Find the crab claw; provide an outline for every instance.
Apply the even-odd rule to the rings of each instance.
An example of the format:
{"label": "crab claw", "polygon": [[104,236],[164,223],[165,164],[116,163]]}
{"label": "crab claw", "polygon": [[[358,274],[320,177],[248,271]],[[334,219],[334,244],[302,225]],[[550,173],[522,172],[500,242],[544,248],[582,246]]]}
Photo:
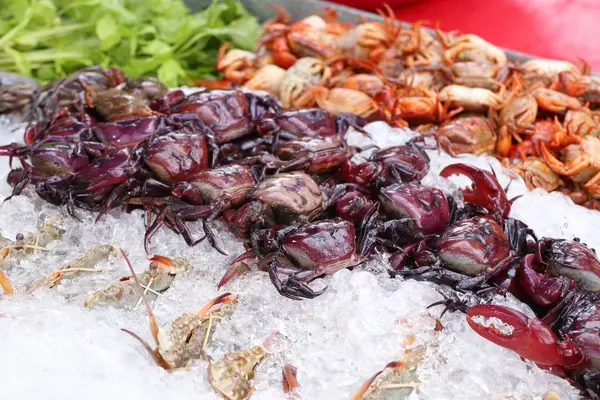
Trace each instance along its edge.
{"label": "crab claw", "polygon": [[517,274],[522,287],[529,297],[538,305],[546,307],[557,303],[566,296],[567,293],[575,286],[575,282],[571,279],[565,276],[555,276],[539,273],[534,269],[533,264],[536,254],[529,254],[522,258],[520,267]]}
{"label": "crab claw", "polygon": [[245,260],[252,259],[256,258],[256,254],[253,250],[249,250],[234,259],[229,266],[227,270],[221,279],[218,284],[218,290],[224,286],[234,279],[246,273],[251,271],[250,267],[244,262]]}
{"label": "crab claw", "polygon": [[469,309],[467,313],[467,322],[474,331],[486,339],[500,346],[514,351],[522,357],[544,366],[558,366],[570,369],[579,369],[585,366],[588,361],[581,349],[568,340],[561,342],[547,325],[537,318],[530,318],[526,315],[516,310],[504,306],[494,305],[478,305]]}
{"label": "crab claw", "polygon": [[198,316],[202,317],[202,316],[206,315],[211,308],[217,305],[229,303],[237,303],[237,296],[228,292],[220,295],[212,299],[204,305],[196,312]]}
{"label": "crab claw", "polygon": [[237,262],[231,264],[219,282],[217,288],[220,289],[234,279],[239,277],[244,274],[251,271],[250,267],[244,262]]}
{"label": "crab claw", "polygon": [[471,189],[467,188],[462,190],[465,201],[481,206],[488,210],[493,217],[500,221],[504,220],[509,214],[511,207],[511,203],[508,199],[504,190],[493,173],[465,164],[460,163],[450,165],[446,167],[440,172],[440,176],[447,178],[453,175],[462,175],[468,178],[472,181]]}
{"label": "crab claw", "polygon": [[174,267],[174,263],[172,259],[168,257],[154,254],[154,255],[147,257],[150,261],[158,263],[165,266],[166,267]]}

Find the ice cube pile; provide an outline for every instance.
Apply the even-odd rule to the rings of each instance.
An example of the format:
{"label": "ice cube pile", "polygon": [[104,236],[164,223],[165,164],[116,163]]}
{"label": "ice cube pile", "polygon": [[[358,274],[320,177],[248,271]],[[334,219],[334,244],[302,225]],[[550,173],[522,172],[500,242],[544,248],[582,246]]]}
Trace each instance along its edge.
{"label": "ice cube pile", "polygon": [[[447,313],[442,320],[445,330],[435,331],[435,320],[443,307],[425,308],[442,298],[433,284],[388,278],[385,256],[370,260],[352,271],[344,270],[327,279],[330,288],[315,300],[293,301],[279,295],[264,272],[250,272],[224,288],[238,295],[239,304],[234,314],[219,325],[206,353],[216,358],[230,351],[250,348],[270,340],[268,359],[257,368],[252,399],[283,399],[281,366],[289,363],[297,367],[301,399],[348,399],[362,383],[389,362],[400,358],[407,348],[425,344],[428,354],[417,370],[419,381],[411,399],[539,399],[549,390],[559,393],[561,399],[578,399],[578,392],[565,381],[521,360],[517,355],[479,337],[467,325],[463,313]],[[207,378],[207,361],[198,361],[188,370],[168,373],[157,367],[142,346],[119,329],[127,328],[151,342],[147,315],[142,305],[136,308],[98,307],[87,309],[82,305],[90,293],[129,273],[122,257],[114,256],[96,266],[100,271],[64,280],[53,289],[40,289],[30,294],[0,295],[0,376],[2,399],[105,399],[184,400],[218,399]],[[35,231],[36,227],[54,216],[65,231],[64,236],[6,271],[17,289],[26,287],[92,247],[110,243],[125,250],[139,273],[149,265],[143,248],[144,226],[141,212],[126,214],[116,210],[94,224],[95,215],[77,209],[81,222],[64,215],[62,210],[40,200],[29,188],[24,194],[0,205],[0,235],[9,238]],[[229,257],[220,255],[205,242],[191,249],[181,238],[164,228],[153,238],[151,251],[156,254],[189,259],[191,265],[152,306],[160,324],[168,321],[187,311],[193,311],[217,295],[217,284],[230,260],[243,252],[242,244],[217,223],[218,239]],[[600,237],[594,234],[594,227],[600,226],[600,214],[574,205],[569,199],[558,193],[529,192],[518,178],[510,184],[509,197],[524,194],[514,205],[511,215],[529,224],[539,236],[578,237],[592,247],[600,248]],[[457,161],[443,152],[429,151],[432,172],[422,181],[451,193],[462,182],[440,178],[437,173],[445,166]],[[414,134],[379,122],[366,126],[380,148],[406,143]],[[504,186],[513,178],[503,173],[499,162],[489,157],[467,155],[458,160],[485,169],[493,168]],[[0,119],[0,145],[22,139],[23,126]],[[0,201],[11,193],[6,181],[9,161],[3,158],[0,162]],[[371,140],[355,132],[350,134],[350,145],[365,144]],[[514,299],[497,298],[498,302],[526,310]],[[190,224],[194,233],[199,234],[199,224]]]}

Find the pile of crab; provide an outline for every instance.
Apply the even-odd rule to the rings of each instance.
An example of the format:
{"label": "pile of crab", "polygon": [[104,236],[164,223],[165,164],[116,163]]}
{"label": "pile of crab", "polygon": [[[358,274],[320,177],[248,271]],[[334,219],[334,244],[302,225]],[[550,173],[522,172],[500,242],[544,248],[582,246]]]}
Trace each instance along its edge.
{"label": "pile of crab", "polygon": [[406,28],[395,22],[393,12],[388,9],[382,22],[364,21],[356,25],[339,22],[331,9],[321,16],[315,14],[293,24],[283,8],[277,7],[278,15],[264,24],[265,33],[259,41],[257,53],[222,47],[215,67],[224,74],[224,81],[197,83],[221,87],[243,86],[253,90],[265,90],[278,97],[285,108],[320,107],[333,113],[350,112],[371,120],[382,119],[395,126],[410,126],[425,134],[435,135],[442,147],[452,153],[494,154],[522,175],[530,188],[540,187],[548,191],[559,190],[571,196],[574,203],[595,209],[599,208],[600,134],[598,107],[600,100],[600,79],[590,75],[590,67],[584,62],[577,65],[567,61],[537,59],[518,64],[509,61],[504,51],[475,35],[449,35],[423,28],[420,22]]}
{"label": "pile of crab", "polygon": [[[481,304],[468,308],[456,297],[446,299],[448,309],[467,312],[467,322],[477,333],[570,380],[592,397],[600,393],[599,327],[600,315],[600,263],[593,250],[576,240],[540,238],[522,222],[509,217],[512,202],[492,173],[464,164],[451,164],[442,170],[440,176],[463,175],[471,180],[471,187],[455,197],[420,183],[429,171],[430,161],[424,149],[431,146],[421,135],[404,145],[375,150],[367,160],[356,157],[363,150],[346,144],[346,133],[352,129],[366,135],[364,118],[346,112],[335,115],[322,108],[284,111],[274,97],[238,90],[202,90],[187,95],[181,90],[169,92],[153,79],[130,81],[120,70],[93,67],[47,86],[36,95],[32,108],[39,121],[27,126],[23,143],[0,146],[0,154],[22,164],[11,170],[8,179],[15,196],[31,185],[44,201],[63,207],[76,219],[78,208],[95,211],[98,219],[117,208],[144,210],[146,226],[145,245],[148,252],[154,234],[164,226],[181,235],[190,247],[206,240],[221,252],[210,223],[221,217],[230,231],[245,243],[246,251],[235,258],[218,286],[222,287],[254,266],[267,273],[280,294],[293,299],[314,298],[327,289],[315,290],[311,281],[359,265],[375,254],[390,253],[391,276],[427,280],[452,289],[456,293],[471,293]],[[513,309],[485,303],[496,293],[509,292],[530,306],[539,318],[533,319]],[[68,265],[41,283],[51,287],[65,274],[86,269],[80,265]],[[157,364],[169,370],[179,364],[147,346]],[[185,223],[202,220],[204,235],[195,239]],[[107,247],[93,250],[86,260],[101,258],[115,250]],[[143,277],[142,288],[155,281],[156,270]],[[8,294],[14,289],[2,272],[0,282]],[[110,287],[89,300],[91,304],[110,295]],[[18,243],[5,249],[29,248]],[[137,295],[140,289],[120,289]],[[197,336],[194,346],[208,339]],[[154,323],[154,339],[159,341]]]}

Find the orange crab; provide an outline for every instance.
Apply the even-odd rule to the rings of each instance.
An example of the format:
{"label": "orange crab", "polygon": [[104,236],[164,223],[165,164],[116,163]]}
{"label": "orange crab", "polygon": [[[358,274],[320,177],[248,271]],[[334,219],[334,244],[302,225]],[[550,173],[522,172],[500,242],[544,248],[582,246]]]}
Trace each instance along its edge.
{"label": "orange crab", "polygon": [[316,15],[310,16],[300,21],[290,24],[290,18],[283,7],[273,4],[278,15],[264,24],[265,34],[259,39],[257,48],[261,49],[264,45],[272,54],[273,62],[278,66],[285,69],[291,67],[300,57],[318,57],[326,59],[334,57],[334,48],[332,44],[336,37],[345,31],[342,24],[327,23],[324,19]]}
{"label": "orange crab", "polygon": [[394,44],[402,29],[396,22],[394,12],[387,4],[384,11],[378,9],[378,13],[384,18],[384,22],[366,22],[359,24],[345,34],[337,38],[336,43],[337,47],[344,53],[349,55],[366,58],[372,61],[377,62],[385,51]]}
{"label": "orange crab", "polygon": [[412,87],[401,85],[394,85],[390,84],[385,86],[383,90],[377,94],[374,98],[389,123],[395,126],[401,127],[418,124],[429,123],[442,122],[463,111],[462,107],[452,107],[449,101],[442,103],[438,95],[432,90],[421,87]]}
{"label": "orange crab", "polygon": [[256,54],[249,51],[234,49],[228,50],[231,43],[225,42],[219,49],[217,56],[217,61],[215,65],[216,70],[223,73],[226,80],[238,84],[242,84],[249,80],[253,77],[257,70],[256,63]]}
{"label": "orange crab", "polygon": [[577,136],[570,136],[572,143],[560,150],[562,161],[553,154],[543,142],[541,145],[541,151],[545,162],[557,174],[569,177],[572,182],[579,184],[583,184],[583,188],[591,197],[600,197],[600,139],[593,136],[586,136],[582,138]]}
{"label": "orange crab", "polygon": [[447,121],[441,125],[436,134],[439,146],[452,156],[462,153],[469,153],[477,155],[486,153],[491,154],[494,150],[496,144],[497,136],[495,130],[495,124],[489,119],[482,116],[473,115],[469,116],[461,117]]}

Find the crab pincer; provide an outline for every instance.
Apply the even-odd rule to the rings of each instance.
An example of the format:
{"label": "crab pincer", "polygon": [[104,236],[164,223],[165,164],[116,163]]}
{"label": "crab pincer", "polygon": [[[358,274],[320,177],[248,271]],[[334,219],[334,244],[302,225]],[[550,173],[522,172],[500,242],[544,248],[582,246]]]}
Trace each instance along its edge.
{"label": "crab pincer", "polygon": [[506,195],[505,190],[500,184],[493,173],[465,164],[460,163],[450,165],[446,167],[440,172],[440,176],[447,178],[453,175],[462,175],[468,178],[472,181],[472,188],[462,189],[465,201],[474,204],[484,207],[491,215],[495,220],[502,221],[509,216],[512,201],[516,199],[509,200]]}
{"label": "crab pincer", "polygon": [[588,364],[588,359],[579,347],[568,339],[561,342],[547,324],[536,318],[531,318],[519,311],[500,305],[481,304],[470,308],[467,313],[467,323],[477,334],[498,345],[514,351],[524,358],[533,361],[540,366],[551,367],[562,367],[569,370],[581,370]]}

